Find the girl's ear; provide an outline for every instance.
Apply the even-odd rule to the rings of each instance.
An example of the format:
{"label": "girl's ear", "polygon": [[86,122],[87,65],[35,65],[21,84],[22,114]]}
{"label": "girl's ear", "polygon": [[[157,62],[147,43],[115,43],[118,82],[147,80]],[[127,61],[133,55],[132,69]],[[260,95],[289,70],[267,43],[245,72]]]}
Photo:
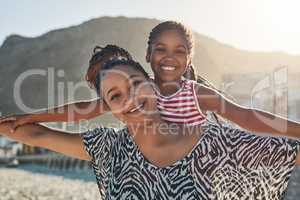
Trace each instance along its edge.
{"label": "girl's ear", "polygon": [[189,55],[188,61],[188,65],[187,66],[193,65],[192,64],[192,59]]}

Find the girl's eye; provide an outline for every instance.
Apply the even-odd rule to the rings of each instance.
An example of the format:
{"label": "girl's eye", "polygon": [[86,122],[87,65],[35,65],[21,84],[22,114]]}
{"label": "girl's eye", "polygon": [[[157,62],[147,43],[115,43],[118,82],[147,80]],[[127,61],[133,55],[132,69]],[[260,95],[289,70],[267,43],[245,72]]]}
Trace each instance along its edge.
{"label": "girl's eye", "polygon": [[118,99],[121,95],[119,94],[115,94],[111,96],[110,101],[113,101]]}
{"label": "girl's eye", "polygon": [[186,54],[186,51],[182,49],[179,49],[175,51],[177,54]]}

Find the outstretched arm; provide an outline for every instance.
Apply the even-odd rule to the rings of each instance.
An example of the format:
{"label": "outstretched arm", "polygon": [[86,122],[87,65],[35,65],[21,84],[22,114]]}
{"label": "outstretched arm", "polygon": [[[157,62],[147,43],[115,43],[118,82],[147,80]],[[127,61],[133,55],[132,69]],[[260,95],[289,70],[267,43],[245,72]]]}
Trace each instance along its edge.
{"label": "outstretched arm", "polygon": [[77,122],[83,119],[90,119],[101,115],[108,111],[108,108],[105,102],[99,99],[91,101],[85,101],[68,104],[38,113],[29,114],[12,116],[1,119],[0,122],[10,121],[14,121],[12,128],[13,129],[24,124],[43,122]]}
{"label": "outstretched arm", "polygon": [[56,121],[69,122],[77,122],[83,119],[90,119],[98,116],[103,114],[108,111],[108,107],[104,101],[100,99],[95,99],[97,100],[89,101],[84,101],[72,103],[57,107],[46,111],[41,113],[33,114],[31,119],[36,120],[33,122],[52,122]]}
{"label": "outstretched arm", "polygon": [[241,127],[246,129],[250,131],[261,133],[268,133],[276,135],[287,136],[289,137],[300,138],[300,124],[294,121],[273,114],[265,111],[244,107],[237,104],[228,99],[218,92],[212,89],[203,86],[197,85],[196,90],[198,96],[198,100],[199,104],[202,109],[211,111],[215,112],[225,118],[237,124]]}
{"label": "outstretched arm", "polygon": [[91,159],[85,150],[83,142],[81,136],[78,134],[72,134],[55,130],[39,125],[35,124],[31,124],[25,125],[18,127],[14,133],[10,133],[10,129],[12,125],[12,122],[5,122],[0,125],[0,134],[4,136],[9,138],[31,146],[41,147],[73,157],[84,160],[89,160]]}

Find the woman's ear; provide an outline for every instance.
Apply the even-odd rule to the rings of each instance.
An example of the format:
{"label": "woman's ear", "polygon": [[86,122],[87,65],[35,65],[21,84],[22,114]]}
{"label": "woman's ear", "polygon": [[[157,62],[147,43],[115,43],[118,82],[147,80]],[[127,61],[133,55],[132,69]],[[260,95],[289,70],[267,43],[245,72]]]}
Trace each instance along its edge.
{"label": "woman's ear", "polygon": [[150,63],[150,55],[149,50],[147,50],[146,55],[145,59],[146,57],[146,62],[149,63]]}

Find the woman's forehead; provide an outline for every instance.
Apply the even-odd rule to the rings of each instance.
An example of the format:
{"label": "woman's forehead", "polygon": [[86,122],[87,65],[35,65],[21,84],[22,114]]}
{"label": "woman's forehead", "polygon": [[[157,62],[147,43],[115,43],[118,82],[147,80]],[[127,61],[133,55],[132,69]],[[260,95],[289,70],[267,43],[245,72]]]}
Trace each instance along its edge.
{"label": "woman's forehead", "polygon": [[143,73],[140,72],[132,67],[128,66],[117,66],[112,69],[108,70],[105,70],[103,73],[103,80],[108,77],[109,78],[113,78],[128,79],[132,77],[132,76],[136,77],[137,76],[144,77]]}
{"label": "woman's forehead", "polygon": [[129,68],[123,67],[122,68],[114,67],[116,68],[103,72],[101,84],[101,89],[104,91],[112,87],[117,86],[117,87],[124,86],[124,84],[130,84],[132,79],[133,80],[138,79],[145,78],[143,74],[140,72],[136,70],[132,69],[132,67],[127,67]]}

